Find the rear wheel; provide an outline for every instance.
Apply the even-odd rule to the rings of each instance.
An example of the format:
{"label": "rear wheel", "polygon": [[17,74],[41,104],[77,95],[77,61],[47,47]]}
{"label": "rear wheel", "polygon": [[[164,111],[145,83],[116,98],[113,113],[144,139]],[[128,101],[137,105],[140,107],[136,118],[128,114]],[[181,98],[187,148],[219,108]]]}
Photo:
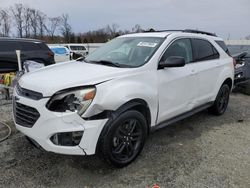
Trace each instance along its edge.
{"label": "rear wheel", "polygon": [[136,159],[142,149],[144,145],[147,134],[146,127],[146,121],[143,115],[137,111],[132,110],[123,113],[115,120],[109,125],[110,127],[108,131],[102,140],[101,148],[101,153],[103,158],[109,163],[114,166],[118,167],[122,167],[126,166]]}
{"label": "rear wheel", "polygon": [[218,93],[215,101],[212,107],[209,108],[211,109],[209,109],[212,113],[216,115],[220,115],[224,114],[224,113],[226,110],[228,105],[230,92],[230,88],[227,84],[223,84]]}

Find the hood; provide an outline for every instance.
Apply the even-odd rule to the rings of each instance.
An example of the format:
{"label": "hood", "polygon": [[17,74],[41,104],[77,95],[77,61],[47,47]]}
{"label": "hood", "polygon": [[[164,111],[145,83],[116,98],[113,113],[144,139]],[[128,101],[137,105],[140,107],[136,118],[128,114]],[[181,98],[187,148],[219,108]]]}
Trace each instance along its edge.
{"label": "hood", "polygon": [[19,83],[21,87],[30,90],[42,93],[44,97],[45,96],[52,96],[56,92],[65,89],[73,87],[82,86],[93,85],[113,79],[123,75],[130,72],[133,69],[124,68],[120,68],[101,65],[87,63],[83,62],[71,61],[72,62],[61,63],[54,65],[49,66],[30,73],[24,75],[20,78]]}

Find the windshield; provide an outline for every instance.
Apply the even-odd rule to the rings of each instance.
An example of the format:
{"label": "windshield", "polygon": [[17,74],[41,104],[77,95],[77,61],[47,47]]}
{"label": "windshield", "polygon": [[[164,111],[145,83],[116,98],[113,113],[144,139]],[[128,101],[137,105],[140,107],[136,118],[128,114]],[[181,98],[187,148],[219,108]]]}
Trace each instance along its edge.
{"label": "windshield", "polygon": [[87,49],[83,46],[70,46],[70,49],[76,51],[85,51]]}
{"label": "windshield", "polygon": [[228,48],[231,54],[235,54],[243,52],[247,52],[247,54],[248,52],[247,57],[250,57],[250,45],[228,45]]}
{"label": "windshield", "polygon": [[121,66],[128,67],[137,67],[141,66],[146,63],[150,59],[161,44],[163,42],[164,38],[152,37],[124,37],[120,38],[116,38],[102,46],[96,50],[85,59],[86,62],[95,62],[95,63],[107,61],[106,62],[114,63]]}

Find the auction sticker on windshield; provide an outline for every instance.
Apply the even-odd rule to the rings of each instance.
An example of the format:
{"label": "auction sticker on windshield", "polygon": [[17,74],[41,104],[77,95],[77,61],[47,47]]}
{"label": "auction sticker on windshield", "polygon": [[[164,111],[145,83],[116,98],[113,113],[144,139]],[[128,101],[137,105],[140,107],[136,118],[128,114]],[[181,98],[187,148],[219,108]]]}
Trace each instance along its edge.
{"label": "auction sticker on windshield", "polygon": [[149,47],[153,48],[157,46],[158,43],[144,42],[140,42],[136,45],[138,46],[145,47]]}

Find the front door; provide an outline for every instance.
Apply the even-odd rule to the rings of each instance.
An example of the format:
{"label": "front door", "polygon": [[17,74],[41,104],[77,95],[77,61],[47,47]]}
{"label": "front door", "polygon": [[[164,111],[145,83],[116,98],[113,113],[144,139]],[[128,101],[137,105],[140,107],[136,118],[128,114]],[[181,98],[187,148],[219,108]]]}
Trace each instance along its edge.
{"label": "front door", "polygon": [[193,109],[195,105],[195,100],[197,96],[197,74],[196,65],[193,60],[192,48],[190,39],[178,39],[173,42],[167,49],[163,55],[160,61],[164,61],[168,58],[172,56],[177,56],[185,58],[186,65],[184,67],[168,68],[158,70],[158,75],[159,107],[158,118],[157,123],[160,123],[171,118],[182,114]]}

